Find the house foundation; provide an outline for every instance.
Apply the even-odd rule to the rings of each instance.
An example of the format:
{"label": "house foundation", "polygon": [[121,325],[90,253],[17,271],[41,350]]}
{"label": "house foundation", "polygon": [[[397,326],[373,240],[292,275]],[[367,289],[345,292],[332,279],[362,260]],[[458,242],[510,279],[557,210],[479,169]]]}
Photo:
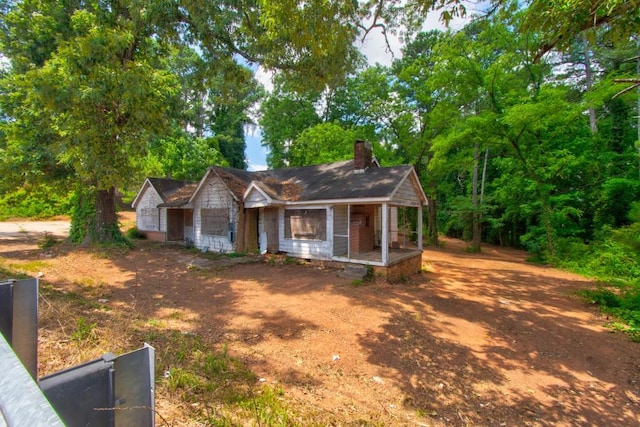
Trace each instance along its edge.
{"label": "house foundation", "polygon": [[422,253],[417,253],[414,255],[403,259],[393,265],[385,266],[373,266],[374,275],[379,276],[386,277],[387,280],[391,282],[398,282],[412,275],[420,272],[422,268]]}

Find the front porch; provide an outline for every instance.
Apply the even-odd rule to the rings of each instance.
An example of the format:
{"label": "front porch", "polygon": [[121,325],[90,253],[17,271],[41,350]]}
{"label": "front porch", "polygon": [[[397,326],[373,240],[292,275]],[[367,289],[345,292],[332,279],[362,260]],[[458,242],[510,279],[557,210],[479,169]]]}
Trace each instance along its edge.
{"label": "front porch", "polygon": [[386,264],[382,260],[382,248],[377,248],[372,251],[363,253],[354,254],[353,257],[345,257],[335,256],[331,259],[334,261],[375,266],[391,266],[399,263],[407,259],[411,258],[422,255],[422,251],[416,248],[412,249],[408,248],[390,248],[388,251]]}
{"label": "front porch", "polygon": [[[383,204],[334,206],[333,249],[332,260],[347,263],[369,265],[376,267],[390,267],[403,262],[408,259],[421,258],[423,246],[422,235],[422,206],[418,204]],[[419,262],[416,272],[420,270]]]}

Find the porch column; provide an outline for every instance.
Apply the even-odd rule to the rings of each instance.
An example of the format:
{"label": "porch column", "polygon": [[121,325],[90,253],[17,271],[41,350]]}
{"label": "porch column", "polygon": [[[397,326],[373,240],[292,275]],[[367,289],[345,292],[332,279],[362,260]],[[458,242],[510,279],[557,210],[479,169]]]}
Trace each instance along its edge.
{"label": "porch column", "polygon": [[381,242],[382,262],[385,267],[388,263],[388,250],[389,245],[388,241],[389,233],[389,217],[388,212],[389,208],[387,203],[382,203],[382,237]]}
{"label": "porch column", "polygon": [[350,203],[347,207],[347,220],[346,218],[347,224],[346,223],[347,233],[347,259],[351,259],[351,253],[350,249],[351,245],[351,235],[350,231],[351,227],[350,228],[351,214],[351,207]]}
{"label": "porch column", "polygon": [[418,206],[417,228],[417,239],[418,249],[422,251],[423,249],[423,219],[422,215],[423,215],[422,205]]}

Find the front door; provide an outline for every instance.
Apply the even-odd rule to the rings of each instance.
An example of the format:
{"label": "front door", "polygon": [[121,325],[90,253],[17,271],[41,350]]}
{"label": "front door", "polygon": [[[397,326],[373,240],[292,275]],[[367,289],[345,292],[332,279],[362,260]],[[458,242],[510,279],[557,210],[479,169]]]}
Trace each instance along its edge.
{"label": "front door", "polygon": [[182,209],[167,209],[167,241],[180,241],[184,240],[184,213]]}
{"label": "front door", "polygon": [[246,209],[245,213],[244,230],[244,250],[250,253],[255,252],[258,248],[258,209]]}
{"label": "front door", "polygon": [[266,208],[264,211],[264,225],[267,241],[266,249],[270,252],[275,253],[279,251],[279,244],[278,221],[278,208]]}

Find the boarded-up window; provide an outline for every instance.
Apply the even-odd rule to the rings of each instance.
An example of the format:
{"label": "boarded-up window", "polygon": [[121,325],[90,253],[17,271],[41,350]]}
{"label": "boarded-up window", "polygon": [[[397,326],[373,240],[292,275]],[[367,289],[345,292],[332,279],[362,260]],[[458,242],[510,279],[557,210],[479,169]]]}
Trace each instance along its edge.
{"label": "boarded-up window", "polygon": [[226,208],[212,208],[210,209],[201,209],[201,232],[206,235],[221,236],[227,236],[229,220],[229,210]]}
{"label": "boarded-up window", "polygon": [[158,230],[159,224],[159,209],[155,208],[144,208],[140,210],[140,217],[139,222],[141,230]]}
{"label": "boarded-up window", "polygon": [[193,225],[193,210],[191,209],[185,209],[184,212],[184,225],[188,227],[194,226]]}
{"label": "boarded-up window", "polygon": [[291,209],[285,211],[285,238],[307,240],[326,240],[326,209]]}

